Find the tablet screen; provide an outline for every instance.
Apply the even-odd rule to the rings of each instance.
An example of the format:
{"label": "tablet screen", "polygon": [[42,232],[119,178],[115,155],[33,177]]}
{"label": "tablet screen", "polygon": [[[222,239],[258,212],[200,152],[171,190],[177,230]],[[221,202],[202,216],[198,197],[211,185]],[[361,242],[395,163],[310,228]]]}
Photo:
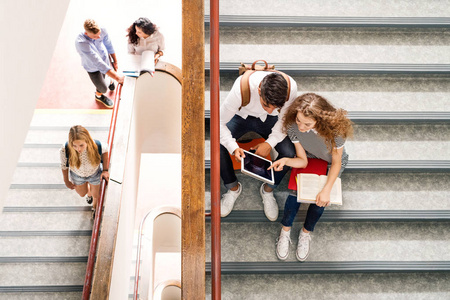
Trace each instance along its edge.
{"label": "tablet screen", "polygon": [[271,161],[265,159],[250,152],[246,151],[245,152],[245,157],[243,160],[243,170],[258,176],[261,177],[261,180],[265,179],[269,182],[273,182],[273,174],[272,170],[267,170],[271,165]]}

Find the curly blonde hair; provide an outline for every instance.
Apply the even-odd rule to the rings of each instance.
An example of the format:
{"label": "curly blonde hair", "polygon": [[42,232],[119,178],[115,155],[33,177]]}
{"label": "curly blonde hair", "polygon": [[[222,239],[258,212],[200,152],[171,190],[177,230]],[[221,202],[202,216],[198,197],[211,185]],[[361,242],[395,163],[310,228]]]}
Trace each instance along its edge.
{"label": "curly blonde hair", "polygon": [[324,138],[329,149],[333,149],[336,147],[335,138],[337,137],[341,137],[345,139],[353,136],[353,122],[348,119],[346,110],[342,109],[337,109],[323,97],[313,93],[306,93],[296,98],[293,103],[289,107],[283,119],[283,130],[286,134],[288,128],[293,124],[296,124],[297,115],[300,111],[305,117],[313,119],[316,123],[314,128],[320,136]]}
{"label": "curly blonde hair", "polygon": [[74,166],[79,169],[81,165],[80,155],[73,147],[73,142],[76,140],[82,140],[86,142],[87,146],[86,150],[88,155],[89,160],[92,166],[96,166],[100,164],[101,160],[100,154],[98,153],[98,149],[97,145],[91,137],[89,133],[85,128],[80,125],[76,125],[71,127],[69,133],[68,147],[69,163],[70,166]]}

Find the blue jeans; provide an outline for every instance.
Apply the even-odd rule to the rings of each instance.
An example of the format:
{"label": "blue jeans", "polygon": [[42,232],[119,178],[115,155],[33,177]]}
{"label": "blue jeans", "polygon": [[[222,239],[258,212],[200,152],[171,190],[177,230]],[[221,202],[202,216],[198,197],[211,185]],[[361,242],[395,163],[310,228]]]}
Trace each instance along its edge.
{"label": "blue jeans", "polygon": [[[268,115],[264,123],[259,118],[248,116],[246,120],[236,114],[227,124],[227,126],[230,131],[233,138],[238,139],[248,132],[254,132],[260,135],[262,138],[267,139],[271,133],[273,127],[278,120],[278,116],[272,116]],[[229,189],[235,187],[238,182],[228,150],[222,145],[220,145],[220,174],[225,186]],[[288,137],[285,137],[282,141],[275,146],[275,150],[278,152],[278,159],[285,157],[295,157],[295,150],[294,146]],[[273,186],[269,185],[272,188],[277,187],[290,167],[285,166],[282,171],[274,172],[274,177],[275,181]]]}
{"label": "blue jeans", "polygon": [[[281,222],[283,226],[292,227],[293,222],[301,204],[301,203],[297,202],[297,197],[293,195],[289,195],[286,201],[285,205],[283,218]],[[307,213],[306,218],[304,224],[304,228],[309,231],[313,231],[316,224],[320,218],[324,211],[325,207],[320,207],[314,204],[310,204]]]}

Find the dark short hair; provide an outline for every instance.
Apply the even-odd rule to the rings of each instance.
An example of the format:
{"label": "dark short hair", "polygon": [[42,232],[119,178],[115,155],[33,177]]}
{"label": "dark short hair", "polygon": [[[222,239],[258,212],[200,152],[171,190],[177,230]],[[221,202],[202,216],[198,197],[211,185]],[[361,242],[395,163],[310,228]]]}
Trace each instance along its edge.
{"label": "dark short hair", "polygon": [[287,99],[288,91],[288,84],[285,78],[279,73],[274,72],[264,77],[262,81],[260,86],[261,94],[262,99],[268,104],[272,105],[279,108],[283,107]]}
{"label": "dark short hair", "polygon": [[133,23],[128,29],[128,42],[131,44],[137,45],[139,38],[136,34],[136,31],[135,26],[139,27],[145,34],[149,35],[153,34],[156,30],[156,25],[151,22],[148,18],[142,17],[140,18],[139,18],[135,21]]}

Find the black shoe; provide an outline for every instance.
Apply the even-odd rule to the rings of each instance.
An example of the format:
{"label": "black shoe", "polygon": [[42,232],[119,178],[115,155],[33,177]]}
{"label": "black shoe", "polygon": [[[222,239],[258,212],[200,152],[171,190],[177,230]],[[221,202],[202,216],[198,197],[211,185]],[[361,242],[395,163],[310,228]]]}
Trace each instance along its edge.
{"label": "black shoe", "polygon": [[113,91],[114,89],[115,91],[115,86],[114,82],[110,82],[112,83],[108,86],[109,90]]}
{"label": "black shoe", "polygon": [[96,210],[92,208],[92,216],[91,214],[93,221],[95,218],[95,216]]}
{"label": "black shoe", "polygon": [[95,97],[96,101],[100,102],[108,108],[113,108],[114,106],[114,102],[109,98],[102,94],[99,98],[97,95]]}
{"label": "black shoe", "polygon": [[88,204],[92,204],[93,200],[93,197],[91,196],[86,196],[86,201]]}

